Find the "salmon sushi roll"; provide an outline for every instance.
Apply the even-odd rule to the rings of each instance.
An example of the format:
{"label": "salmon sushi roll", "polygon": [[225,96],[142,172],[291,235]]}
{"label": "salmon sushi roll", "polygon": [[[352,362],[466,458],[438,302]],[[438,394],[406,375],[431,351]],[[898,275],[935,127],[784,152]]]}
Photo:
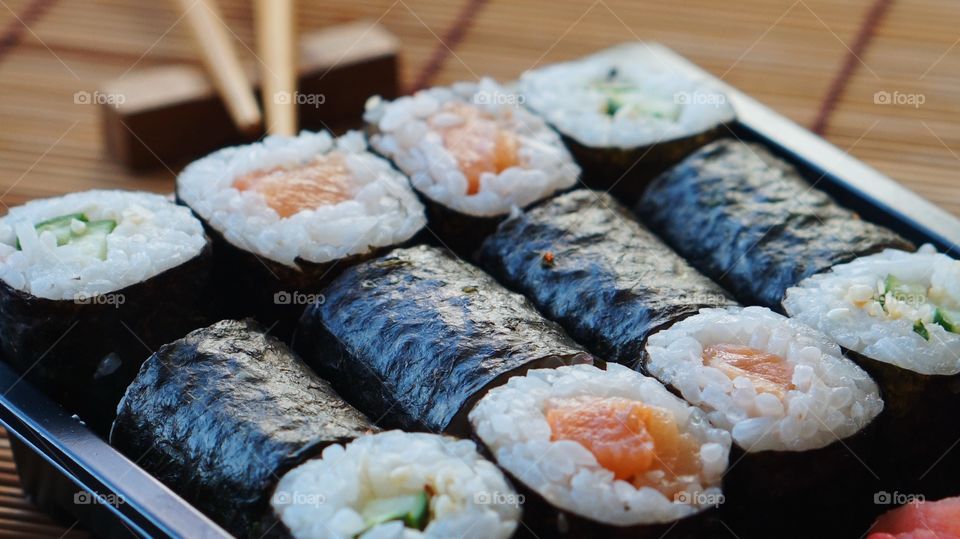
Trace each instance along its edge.
{"label": "salmon sushi roll", "polygon": [[521,98],[487,78],[477,83],[459,83],[449,87],[436,87],[388,102],[375,97],[369,101],[364,119],[368,126],[371,146],[408,175],[427,206],[430,229],[442,243],[462,254],[470,254],[479,244],[514,207],[522,208],[573,186],[577,181],[579,169],[555,132],[540,119],[520,106]]}
{"label": "salmon sushi roll", "polygon": [[731,308],[706,309],[652,336],[647,343],[646,371],[703,411],[713,424],[729,432],[733,441],[733,465],[725,480],[731,522],[738,523],[733,528],[760,534],[783,533],[779,526],[790,517],[798,504],[819,510],[792,531],[800,536],[827,524],[852,535],[868,513],[876,487],[871,448],[876,440],[873,424],[885,406],[876,383],[858,365],[842,356],[839,347],[824,334],[762,307]]}
{"label": "salmon sushi roll", "polygon": [[897,488],[907,492],[920,492],[932,498],[953,494],[956,485],[951,481],[960,471],[960,458],[951,451],[960,435],[960,425],[956,420],[960,407],[957,388],[960,383],[960,262],[926,244],[917,253],[891,249],[835,266],[830,271],[813,276],[787,290],[784,307],[791,316],[830,335],[880,383],[891,411],[881,428],[889,452],[887,465],[892,473],[899,476]]}
{"label": "salmon sushi roll", "polygon": [[709,424],[705,414],[675,396],[656,380],[617,364],[608,364],[605,371],[590,364],[533,370],[489,391],[470,412],[469,419],[474,433],[512,478],[526,497],[523,522],[538,536],[563,537],[669,537],[711,536],[714,508],[724,502],[720,482],[727,467],[731,435]]}
{"label": "salmon sushi roll", "polygon": [[635,201],[649,181],[696,149],[727,132],[723,125],[734,120],[734,111],[723,91],[702,77],[692,73],[643,42],[620,45],[577,60],[548,66],[524,73],[518,82],[518,90],[524,98],[524,104],[543,118],[557,130],[583,170],[583,182],[590,188],[610,192],[629,204]]}
{"label": "salmon sushi roll", "polygon": [[215,243],[216,270],[227,317],[255,316],[268,327],[278,322],[275,333],[285,337],[306,305],[318,299],[318,289],[346,266],[412,239],[426,223],[423,208],[411,189],[406,177],[392,168],[389,163],[367,151],[365,137],[356,131],[335,139],[326,133],[303,132],[297,137],[269,137],[257,143],[220,150],[189,165],[177,178],[177,197],[202,220]]}

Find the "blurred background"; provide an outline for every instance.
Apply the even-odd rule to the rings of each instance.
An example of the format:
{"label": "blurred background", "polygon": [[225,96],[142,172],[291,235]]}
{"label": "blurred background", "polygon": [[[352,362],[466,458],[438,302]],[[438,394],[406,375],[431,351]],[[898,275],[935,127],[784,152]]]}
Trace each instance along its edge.
{"label": "blurred background", "polygon": [[[305,33],[360,19],[377,22],[399,39],[399,92],[487,75],[505,81],[532,67],[580,56],[618,42],[633,40],[659,41],[726,81],[955,214],[960,214],[960,4],[955,0],[739,0],[728,1],[550,0],[369,0],[333,1],[299,0],[297,29]],[[180,163],[168,163],[147,171],[132,172],[106,152],[101,125],[103,105],[75,97],[93,94],[107,81],[164,65],[201,63],[178,2],[150,0],[0,0],[0,211],[29,199],[94,187],[145,189],[169,193]],[[0,439],[0,536],[83,536],[82,530],[59,528],[22,498],[7,442]],[[251,61],[255,53],[251,0],[219,0],[222,18],[241,56]]]}

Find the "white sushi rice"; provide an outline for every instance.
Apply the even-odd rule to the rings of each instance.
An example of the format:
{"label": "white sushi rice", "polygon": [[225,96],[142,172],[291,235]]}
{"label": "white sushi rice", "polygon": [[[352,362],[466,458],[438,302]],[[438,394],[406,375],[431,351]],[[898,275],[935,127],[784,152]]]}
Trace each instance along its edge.
{"label": "white sushi rice", "polygon": [[[521,519],[518,498],[499,469],[479,455],[473,442],[430,434],[389,431],[361,437],[344,446],[337,444],[327,447],[320,458],[308,461],[285,474],[278,483],[271,500],[274,511],[297,539],[327,539],[359,537],[365,539],[466,538],[509,538]],[[405,528],[401,521],[391,521],[368,528],[361,515],[364,505],[373,500],[413,494],[423,491],[426,486],[431,490],[428,524],[423,531]]]}
{"label": "white sushi rice", "polygon": [[[622,526],[671,522],[723,502],[719,484],[727,465],[730,446],[729,434],[710,425],[703,413],[674,396],[655,380],[616,364],[609,364],[606,371],[587,365],[568,366],[557,369],[530,370],[525,376],[513,377],[504,385],[491,390],[469,414],[469,419],[477,435],[494,455],[499,465],[557,507],[603,523]],[[701,445],[699,456],[702,466],[698,484],[692,485],[684,495],[669,497],[649,485],[639,488],[626,481],[614,479],[614,473],[602,467],[588,449],[576,441],[566,440],[551,441],[551,428],[546,419],[546,408],[550,399],[577,397],[581,396],[620,397],[664,409],[673,415],[681,432],[692,434]]]}
{"label": "white sushi rice", "polygon": [[[615,147],[627,149],[668,141],[701,133],[734,119],[734,111],[723,91],[705,79],[670,64],[674,62],[643,43],[626,43],[575,61],[557,64],[526,72],[521,76],[518,86],[527,106],[541,115],[560,132],[589,147]],[[611,93],[602,89],[611,83],[630,86],[633,91],[616,93],[617,108],[614,115],[608,114]],[[608,77],[614,70],[615,78]]]}
{"label": "white sushi rice", "polygon": [[[432,200],[465,214],[476,216],[494,216],[508,213],[514,207],[523,207],[574,185],[581,171],[561,142],[559,136],[539,118],[520,106],[521,98],[505,89],[492,80],[485,78],[477,83],[458,83],[448,87],[434,87],[387,103],[376,96],[368,101],[364,120],[375,126],[378,133],[370,137],[371,146],[390,159],[410,177],[414,186]],[[518,158],[520,165],[510,167],[497,174],[486,172],[481,175],[477,194],[468,194],[468,180],[459,167],[456,159],[445,147],[440,133],[428,123],[428,119],[440,120],[435,116],[443,104],[455,99],[471,105],[492,116],[500,128],[513,132],[518,136]],[[442,118],[454,126],[460,121],[456,115],[448,114]]]}
{"label": "white sushi rice", "polygon": [[[207,243],[202,224],[185,208],[160,195],[140,192],[113,190],[94,190],[65,195],[61,197],[35,200],[11,209],[0,221],[0,278],[12,288],[43,298],[55,300],[87,300],[139,283],[181,264],[198,255]],[[102,259],[72,243],[59,246],[52,232],[46,231],[38,235],[35,225],[47,220],[77,213],[84,213],[89,221],[114,220],[117,227],[106,236],[106,258]],[[74,219],[73,232],[82,232],[86,225]]]}
{"label": "white sushi rice", "polygon": [[[770,450],[802,451],[820,448],[857,433],[882,411],[884,405],[875,382],[859,367],[841,354],[839,347],[825,335],[800,323],[761,307],[733,307],[724,309],[702,309],[699,313],[651,336],[646,346],[648,357],[645,369],[656,378],[679,391],[684,399],[704,410],[712,423],[730,432],[734,441],[747,452]],[[745,346],[779,356],[793,366],[792,381],[793,388],[780,395],[758,389],[748,376],[739,376],[732,380],[721,370],[704,364],[704,348],[714,345]]]}
{"label": "white sushi rice", "polygon": [[[954,375],[960,373],[960,334],[951,332],[934,322],[934,310],[939,307],[960,311],[960,262],[936,251],[932,245],[925,245],[914,253],[891,249],[877,254],[861,257],[849,263],[835,266],[829,271],[808,278],[787,291],[783,304],[791,316],[826,333],[842,346],[873,359],[926,375]],[[884,291],[888,275],[916,288],[921,292],[903,295]],[[929,341],[913,329],[919,319],[929,335]],[[885,299],[882,306],[878,300],[882,295]]]}
{"label": "white sushi rice", "polygon": [[[305,131],[296,137],[271,136],[257,143],[220,150],[189,165],[177,178],[177,195],[231,244],[273,261],[295,267],[297,258],[310,262],[322,263],[400,243],[412,237],[426,222],[422,207],[404,176],[392,168],[389,163],[367,151],[366,142],[362,134],[353,131],[335,140],[325,132],[314,133]],[[279,167],[294,167],[310,163],[317,156],[336,150],[346,155],[345,164],[352,176],[353,198],[346,201],[299,212],[284,219],[268,205],[264,196],[255,190],[240,191],[233,185],[235,180],[251,172]]]}

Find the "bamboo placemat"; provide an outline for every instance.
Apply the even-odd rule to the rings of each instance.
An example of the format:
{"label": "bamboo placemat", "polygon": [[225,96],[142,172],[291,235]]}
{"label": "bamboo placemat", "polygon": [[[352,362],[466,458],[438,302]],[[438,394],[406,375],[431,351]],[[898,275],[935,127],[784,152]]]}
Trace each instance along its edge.
{"label": "bamboo placemat", "polygon": [[[651,0],[358,0],[354,1],[300,0],[302,31],[359,18],[374,18],[400,37],[402,45],[402,80],[407,89],[488,75],[507,80],[528,68],[581,55],[618,42],[638,39],[659,41],[789,117],[823,134],[829,140],[952,212],[960,215],[960,188],[956,172],[960,158],[960,7],[955,0],[755,0],[662,2]],[[95,90],[100,82],[141,66],[197,61],[188,35],[168,3],[142,0],[0,0],[0,203],[10,207],[32,198],[96,187],[137,188],[169,193],[175,169],[133,176],[104,158],[96,107],[74,104],[73,92]],[[63,532],[21,498],[7,441],[0,438],[0,536],[60,536]],[[243,44],[252,47],[251,7],[249,0],[219,0],[227,23]]]}

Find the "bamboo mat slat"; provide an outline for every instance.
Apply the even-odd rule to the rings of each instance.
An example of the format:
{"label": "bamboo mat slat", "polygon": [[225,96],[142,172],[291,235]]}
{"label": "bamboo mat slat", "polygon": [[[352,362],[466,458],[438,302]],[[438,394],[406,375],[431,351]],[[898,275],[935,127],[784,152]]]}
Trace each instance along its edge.
{"label": "bamboo mat slat", "polygon": [[[854,147],[850,153],[910,187],[925,197],[955,214],[960,214],[960,73],[960,5],[931,1],[895,2],[862,59],[865,65],[854,74],[827,128],[826,136],[842,148]],[[923,103],[918,105],[875,102],[876,92],[886,92],[893,98],[894,92],[908,96],[922,96]]]}
{"label": "bamboo mat slat", "polygon": [[[960,215],[960,33],[960,7],[955,0],[897,0],[883,10],[878,27],[867,34],[860,60],[847,61],[869,12],[887,0],[757,0],[660,2],[653,0],[411,0],[299,1],[301,31],[360,18],[374,18],[400,37],[402,45],[401,74],[403,85],[443,83],[485,75],[508,80],[530,67],[571,58],[623,41],[638,39],[659,41],[803,125],[812,126],[820,119],[827,139],[952,212]],[[189,36],[168,3],[143,0],[0,0],[0,169],[0,209],[38,197],[96,187],[145,189],[157,192],[171,191],[173,171],[163,169],[134,176],[104,158],[96,107],[73,104],[74,91],[93,91],[102,80],[113,78],[134,67],[197,62]],[[0,432],[0,537],[60,537],[64,530],[33,509],[20,488],[5,433]],[[219,0],[226,23],[241,42],[244,55],[253,44],[250,0]],[[873,95],[879,91],[924,95],[921,107],[875,104]],[[839,74],[845,63],[853,63],[849,78]],[[439,40],[452,38],[451,51]],[[83,533],[71,530],[67,537],[81,537]],[[25,16],[29,31],[17,21]]]}

